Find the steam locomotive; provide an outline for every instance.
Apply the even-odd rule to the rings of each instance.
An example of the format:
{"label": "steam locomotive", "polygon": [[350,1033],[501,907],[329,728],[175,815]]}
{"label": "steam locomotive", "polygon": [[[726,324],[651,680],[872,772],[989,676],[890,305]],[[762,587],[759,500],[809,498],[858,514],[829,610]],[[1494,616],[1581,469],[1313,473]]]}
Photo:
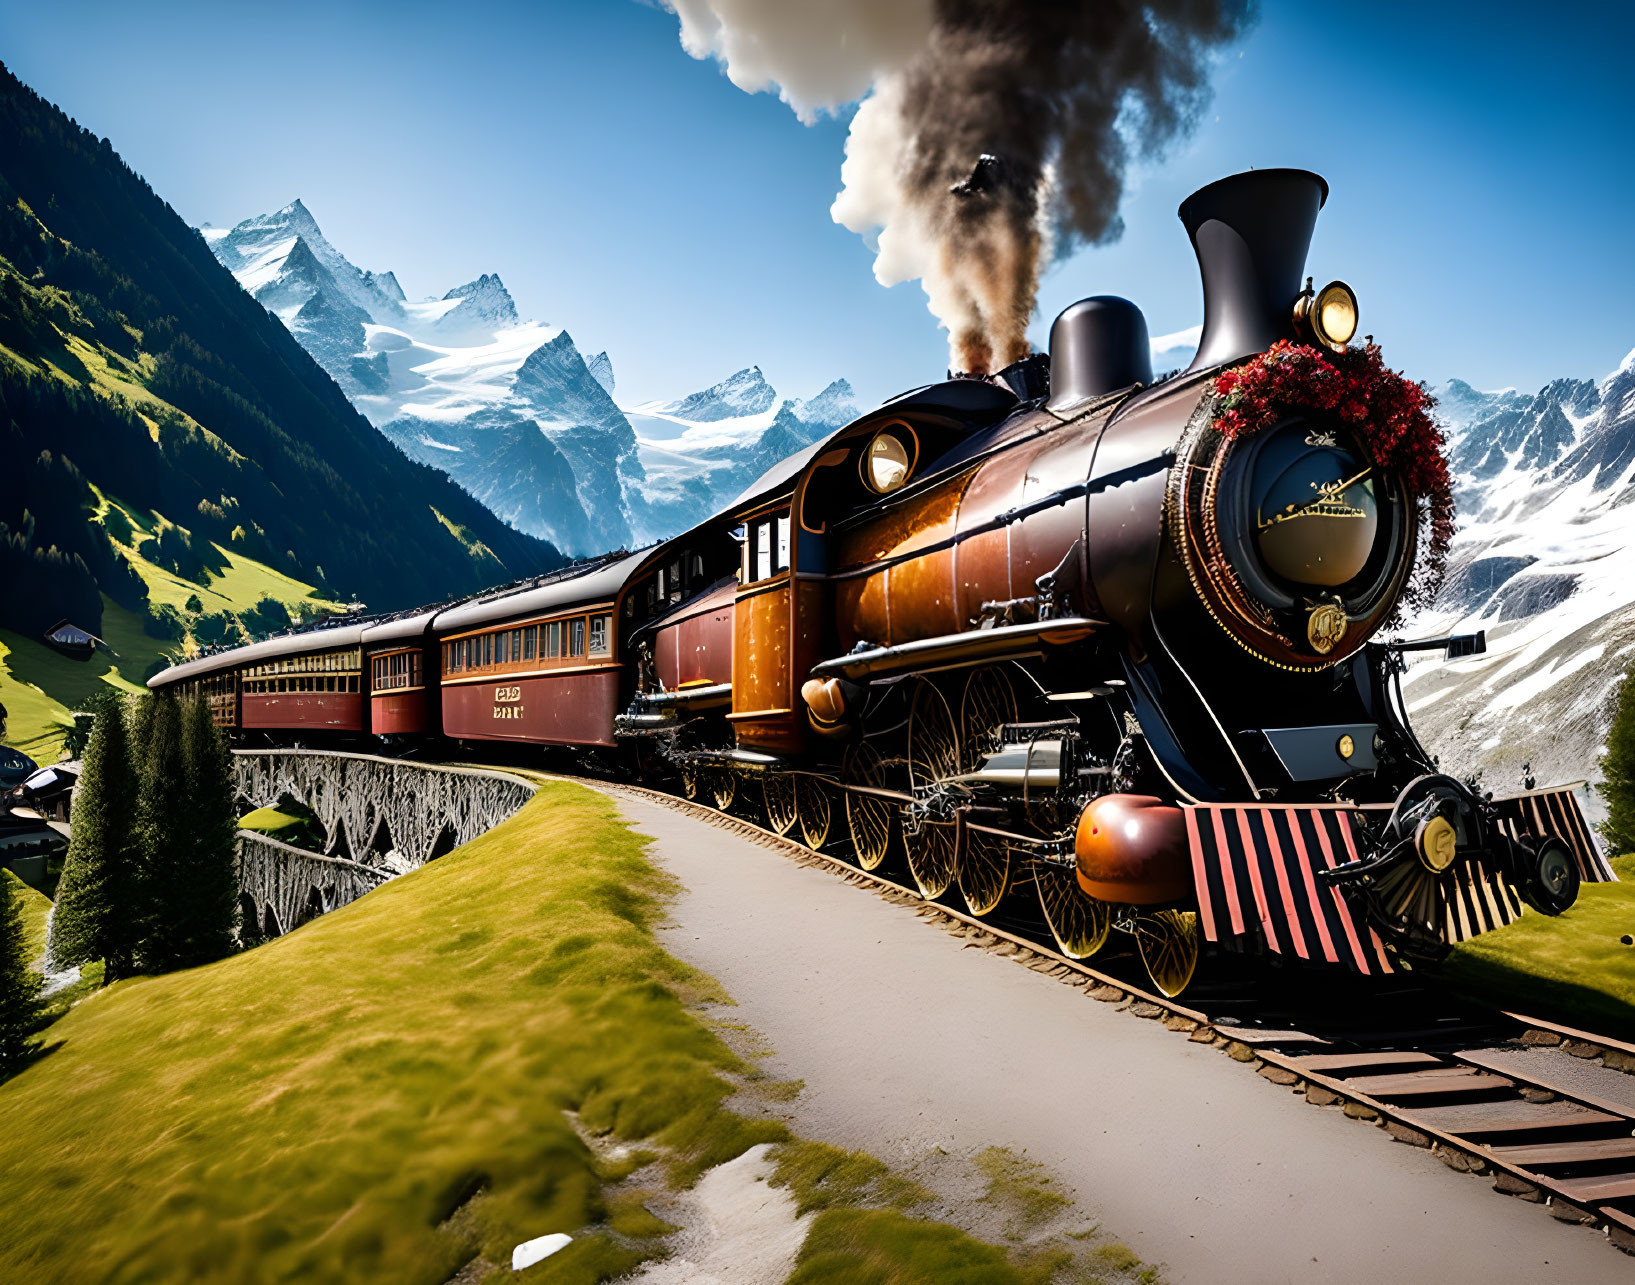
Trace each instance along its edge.
{"label": "steam locomotive", "polygon": [[1226,178],[1194,193],[1179,209],[1202,269],[1206,313],[1198,355],[1185,371],[1154,381],[1146,324],[1135,304],[1106,295],[1078,301],[1054,321],[1048,350],[986,379],[955,378],[901,395],[771,469],[726,509],[674,539],[452,605],[304,631],[174,666],[150,685],[200,690],[235,735],[300,741],[495,742],[571,747],[729,809],[756,808],[775,831],[845,848],[867,870],[898,853],[924,898],[958,895],[972,915],[990,915],[1011,895],[1032,895],[1062,952],[1094,956],[1115,930],[1131,934],[1155,988],[1175,997],[1193,981],[1201,951],[1232,951],[1374,975],[1441,958],[1453,943],[1514,920],[1524,904],[1553,915],[1573,904],[1581,881],[1613,878],[1569,787],[1498,798],[1442,773],[1411,731],[1398,682],[1408,649],[1480,650],[1481,638],[1375,642],[1399,605],[1425,544],[1424,495],[1378,457],[1356,415],[1297,406],[1251,434],[1224,431],[1221,376],[1286,347],[1344,355],[1356,331],[1357,301],[1348,286],[1300,284],[1326,181],[1303,170],[1261,170]]}

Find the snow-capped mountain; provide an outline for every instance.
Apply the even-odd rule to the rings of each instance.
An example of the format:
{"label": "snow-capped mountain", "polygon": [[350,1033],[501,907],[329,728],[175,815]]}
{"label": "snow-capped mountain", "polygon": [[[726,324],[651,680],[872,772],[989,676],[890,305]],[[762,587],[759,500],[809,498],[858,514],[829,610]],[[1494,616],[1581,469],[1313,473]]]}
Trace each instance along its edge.
{"label": "snow-capped mountain", "polygon": [[808,401],[780,400],[757,366],[739,371],[711,387],[679,399],[626,407],[626,414],[638,435],[640,459],[647,479],[645,493],[655,520],[681,529],[730,501],[774,463],[816,441],[857,416],[853,392],[847,380],[836,380]]}
{"label": "snow-capped mountain", "polygon": [[[854,416],[849,385],[839,380],[807,403],[780,400],[756,367],[695,394],[640,410],[643,437],[613,398],[614,369],[606,351],[585,360],[565,328],[521,319],[499,275],[487,273],[438,297],[410,302],[393,274],[361,270],[330,244],[299,199],[281,210],[246,220],[231,229],[200,229],[211,250],[257,300],[280,317],[368,419],[410,456],[444,471],[515,528],[550,539],[570,554],[588,554],[666,536],[705,516],[773,462]],[[710,433],[689,433],[708,423]]]}
{"label": "snow-capped mountain", "polygon": [[1635,352],[1602,381],[1558,379],[1531,395],[1512,390],[1482,393],[1457,380],[1436,389],[1441,419],[1448,426],[1461,520],[1444,585],[1433,609],[1414,622],[1413,633],[1487,631],[1488,654],[1450,663],[1431,657],[1414,662],[1404,692],[1421,737],[1450,771],[1482,771],[1490,789],[1518,787],[1527,761],[1540,781],[1595,779],[1617,685],[1635,657],[1635,403]]}

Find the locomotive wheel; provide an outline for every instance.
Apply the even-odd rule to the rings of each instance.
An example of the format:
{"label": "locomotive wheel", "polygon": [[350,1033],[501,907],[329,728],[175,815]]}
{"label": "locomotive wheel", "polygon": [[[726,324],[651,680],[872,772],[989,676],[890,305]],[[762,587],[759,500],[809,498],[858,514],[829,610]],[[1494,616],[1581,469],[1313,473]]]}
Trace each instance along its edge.
{"label": "locomotive wheel", "polygon": [[1167,910],[1137,915],[1135,926],[1138,949],[1149,976],[1156,988],[1168,998],[1175,998],[1183,993],[1194,977],[1199,955],[1199,932],[1196,912]]}
{"label": "locomotive wheel", "polygon": [[[892,808],[884,799],[847,791],[845,798],[846,815],[856,861],[863,870],[872,871],[883,862],[890,841]],[[883,786],[885,774],[880,753],[865,741],[853,746],[847,753],[844,765],[844,778],[848,783],[879,788]]]}
{"label": "locomotive wheel", "polygon": [[[911,787],[916,796],[926,795],[937,783],[959,771],[958,734],[945,697],[929,682],[922,680],[916,686],[908,724],[908,768]],[[940,897],[954,880],[956,853],[955,825],[951,822],[924,821],[914,835],[905,831],[905,841],[910,869],[923,896],[928,899]]]}
{"label": "locomotive wheel", "polygon": [[730,811],[736,795],[737,777],[730,769],[717,768],[712,770],[710,782],[711,800],[717,809],[723,812]]}
{"label": "locomotive wheel", "polygon": [[999,904],[1009,886],[1011,866],[1010,844],[998,836],[965,827],[962,836],[962,848],[958,864],[958,882],[962,896],[971,914],[980,917],[987,915]]}
{"label": "locomotive wheel", "polygon": [[764,803],[770,827],[779,835],[787,835],[794,826],[797,819],[797,781],[801,778],[781,773],[766,773],[762,781]]}
{"label": "locomotive wheel", "polygon": [[678,773],[684,797],[689,800],[696,800],[699,795],[699,771],[689,763],[682,763],[678,769]]}
{"label": "locomotive wheel", "polygon": [[979,768],[985,755],[998,748],[1000,726],[1017,721],[1017,702],[1009,676],[997,666],[973,670],[966,681],[961,702],[961,770],[969,772]]}
{"label": "locomotive wheel", "polygon": [[1042,911],[1059,949],[1071,959],[1087,959],[1098,953],[1108,940],[1111,927],[1110,907],[1105,903],[1090,897],[1079,887],[1075,869],[1034,862],[1034,880]]}
{"label": "locomotive wheel", "polygon": [[827,839],[832,819],[832,803],[830,793],[825,783],[818,776],[800,775],[794,778],[796,805],[802,836],[806,845],[815,850],[820,850]]}

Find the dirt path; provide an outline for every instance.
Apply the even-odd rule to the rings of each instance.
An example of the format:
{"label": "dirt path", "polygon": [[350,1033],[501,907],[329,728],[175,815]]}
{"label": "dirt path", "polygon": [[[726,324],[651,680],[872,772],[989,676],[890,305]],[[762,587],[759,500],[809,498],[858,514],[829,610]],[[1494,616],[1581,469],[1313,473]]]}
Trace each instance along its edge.
{"label": "dirt path", "polygon": [[1072,1189],[1088,1215],[1175,1281],[1244,1282],[1595,1282],[1633,1279],[1635,1264],[1595,1235],[1491,1190],[1485,1180],[1454,1174],[1426,1151],[1393,1143],[1378,1129],[1308,1105],[1219,1053],[958,940],[923,923],[909,911],[680,812],[619,796],[621,811],[641,832],[655,836],[654,855],[683,885],[661,940],[672,953],[717,977],[739,1005],[733,1016],[762,1034],[772,1050],[768,1072],[806,1084],[790,1111],[798,1132],[908,1167],[936,1149],[964,1155],[994,1144],[1047,1164]]}

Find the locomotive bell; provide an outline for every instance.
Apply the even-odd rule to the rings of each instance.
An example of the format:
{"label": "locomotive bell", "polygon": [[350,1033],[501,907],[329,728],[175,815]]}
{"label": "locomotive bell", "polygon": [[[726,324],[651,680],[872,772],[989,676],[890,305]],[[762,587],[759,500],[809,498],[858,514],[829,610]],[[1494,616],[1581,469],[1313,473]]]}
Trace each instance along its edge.
{"label": "locomotive bell", "polygon": [[1292,584],[1334,588],[1348,583],[1363,571],[1373,550],[1380,522],[1370,467],[1329,435],[1297,424],[1283,427],[1262,447],[1254,464],[1250,483],[1255,504],[1256,546],[1269,571]]}

